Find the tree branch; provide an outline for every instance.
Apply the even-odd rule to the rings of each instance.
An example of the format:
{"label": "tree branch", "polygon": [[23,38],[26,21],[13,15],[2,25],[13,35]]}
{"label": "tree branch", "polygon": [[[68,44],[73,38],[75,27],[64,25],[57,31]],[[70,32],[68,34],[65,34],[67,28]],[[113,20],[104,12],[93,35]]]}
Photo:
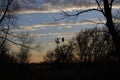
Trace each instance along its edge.
{"label": "tree branch", "polygon": [[[40,46],[40,45],[35,46],[37,47],[32,47],[25,45],[24,45],[20,43],[15,42],[7,38],[6,39],[6,40],[14,44],[19,45],[26,48],[34,49]],[[4,39],[4,37],[0,37],[0,38]]]}
{"label": "tree branch", "polygon": [[97,1],[99,0],[96,0],[96,2],[98,6],[98,7],[104,16],[104,11],[100,4],[100,2],[103,0]]}
{"label": "tree branch", "polygon": [[96,2],[98,6],[99,9],[102,10],[102,8],[100,4],[101,0],[100,1],[96,0]]}
{"label": "tree branch", "polygon": [[75,20],[76,20],[79,15],[86,12],[93,11],[98,11],[102,13],[104,16],[104,12],[98,9],[92,8],[94,9],[89,9],[78,12],[75,14],[70,14],[64,11],[62,11],[64,15],[64,17],[63,18],[57,19],[54,18],[56,22],[57,21],[61,20],[71,17],[76,17]]}
{"label": "tree branch", "polygon": [[112,8],[112,5],[115,0],[111,0],[110,4],[110,8]]}
{"label": "tree branch", "polygon": [[6,14],[9,8],[9,5],[14,1],[12,0],[8,0],[8,2],[6,6],[5,11],[4,11],[2,16],[0,20],[0,24],[2,22],[5,17]]}
{"label": "tree branch", "polygon": [[9,25],[10,19],[9,20],[7,24],[8,24],[7,30],[6,28],[6,31],[4,31],[5,35],[4,40],[2,42],[0,46],[0,50],[5,43],[7,39],[10,27]]}

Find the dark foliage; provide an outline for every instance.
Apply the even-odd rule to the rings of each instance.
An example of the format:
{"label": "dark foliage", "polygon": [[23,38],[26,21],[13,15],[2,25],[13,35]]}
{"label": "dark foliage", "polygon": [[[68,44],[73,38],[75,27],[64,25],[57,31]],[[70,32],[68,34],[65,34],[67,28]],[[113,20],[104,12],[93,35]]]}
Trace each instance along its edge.
{"label": "dark foliage", "polygon": [[17,63],[16,59],[15,58],[13,54],[12,56],[9,52],[9,50],[6,44],[4,44],[1,49],[0,52],[0,65],[9,64],[13,63]]}
{"label": "dark foliage", "polygon": [[1,72],[2,74],[0,75],[2,79],[3,80],[9,80],[7,79],[16,80],[42,80],[40,79],[49,80],[62,80],[60,79],[65,80],[67,79],[72,80],[82,80],[95,79],[99,80],[104,79],[120,79],[119,76],[120,68],[119,70],[120,65],[114,65],[116,64],[109,65],[110,66],[112,67],[108,67],[109,66],[107,65],[103,64],[96,64],[98,63],[90,64],[81,63],[83,64],[78,63],[80,64],[63,64],[63,66],[59,68],[56,68],[51,65],[53,64],[23,64],[25,65],[21,64],[9,65],[9,66],[2,68]]}
{"label": "dark foliage", "polygon": [[59,43],[57,42],[56,41],[57,46],[56,46],[55,50],[52,51],[47,53],[46,57],[45,55],[45,60],[50,63],[72,63],[73,61],[74,56],[73,52],[74,48],[73,50],[73,43],[72,45],[71,41],[69,41],[69,44],[60,45],[60,41]]}
{"label": "dark foliage", "polygon": [[[101,30],[96,28],[92,30],[87,30],[78,34],[77,37],[76,36],[74,43],[75,41],[76,50],[79,52],[77,52],[80,59],[80,61],[85,62],[97,61],[106,62],[108,54],[107,56],[107,54],[111,51],[113,46],[113,42],[112,42],[110,34],[104,29]],[[101,60],[98,59],[102,58],[101,59]]]}
{"label": "dark foliage", "polygon": [[[119,77],[120,69],[120,64],[115,64],[120,62],[119,58],[120,60],[119,48],[119,38],[118,33],[116,37],[116,35],[114,35],[119,32],[119,28],[117,29],[116,27],[114,30],[114,26],[111,21],[112,19],[111,13],[110,12],[112,7],[112,1],[114,1],[115,0],[110,0],[111,2],[111,4],[108,5],[108,0],[101,0],[100,1],[100,2],[97,2],[101,12],[104,11],[106,11],[104,12],[103,12],[107,20],[106,25],[109,28],[108,31],[104,30],[92,29],[94,30],[87,30],[78,34],[77,36],[66,44],[62,44],[61,46],[61,42],[57,39],[55,40],[57,45],[55,49],[47,54],[45,58],[45,59],[47,63],[37,64],[29,64],[26,62],[28,57],[29,48],[28,48],[25,46],[21,46],[21,51],[19,56],[20,60],[20,64],[19,62],[18,64],[16,59],[12,54],[11,56],[6,42],[7,35],[6,37],[5,35],[5,40],[3,40],[2,45],[0,48],[0,79],[5,80],[41,80],[68,80],[82,80],[95,79],[99,80],[108,79],[120,79]],[[101,1],[106,4],[104,7],[105,9],[103,10],[100,5]],[[5,9],[5,15],[7,10],[12,7],[8,7],[8,6]],[[9,3],[14,0],[6,0],[8,3],[9,5]],[[24,41],[26,44],[26,39],[22,39],[24,45]],[[64,38],[62,38],[62,42],[65,42]],[[3,14],[3,18],[5,19],[5,17]],[[1,1],[5,1],[5,0],[1,0]],[[2,39],[4,39],[3,36]],[[95,0],[98,1],[99,1],[99,0]],[[9,26],[8,29],[9,31]],[[118,40],[114,40],[117,39],[118,39]],[[1,20],[0,22],[1,24]]]}
{"label": "dark foliage", "polygon": [[[101,29],[93,28],[95,29],[86,30],[81,32],[74,38],[66,44],[60,44],[60,40],[58,44],[58,42],[56,39],[56,43],[57,45],[55,49],[55,50],[48,52],[46,56],[45,57],[45,61],[49,63],[71,63],[78,62],[76,63],[83,62],[87,63],[94,62],[109,63],[113,62],[111,63],[118,63],[119,61],[119,59],[117,55],[114,51],[115,51],[115,48],[113,44],[112,38],[107,30],[108,29]],[[118,30],[119,33],[119,29],[115,29]]]}

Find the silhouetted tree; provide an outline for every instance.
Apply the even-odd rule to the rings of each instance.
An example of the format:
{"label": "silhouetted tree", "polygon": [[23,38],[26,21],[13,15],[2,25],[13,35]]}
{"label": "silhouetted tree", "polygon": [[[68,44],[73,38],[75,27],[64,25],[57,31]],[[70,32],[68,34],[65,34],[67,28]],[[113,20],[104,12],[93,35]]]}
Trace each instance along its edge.
{"label": "silhouetted tree", "polygon": [[73,62],[74,55],[73,52],[74,51],[72,42],[70,41],[69,40],[69,44],[66,44],[60,45],[60,42],[58,45],[58,40],[56,44],[57,44],[57,45],[55,49],[51,52],[48,52],[46,56],[45,55],[45,60],[48,62],[61,63],[69,63]]}
{"label": "silhouetted tree", "polygon": [[20,34],[19,39],[21,45],[20,46],[20,51],[17,55],[18,61],[20,63],[28,63],[29,61],[29,57],[31,56],[30,52],[32,41],[33,43],[33,39],[30,35],[29,37],[29,34]]}
{"label": "silhouetted tree", "polygon": [[73,47],[70,43],[70,46],[69,44],[67,45],[63,45],[59,47],[57,47],[55,51],[56,53],[56,62],[59,63],[71,63],[72,61],[73,56],[74,58],[73,51]]}
{"label": "silhouetted tree", "polygon": [[0,0],[0,48],[3,46],[7,39],[9,33],[9,29],[11,29],[15,24],[16,18],[15,14],[18,9],[18,5],[17,0]]}
{"label": "silhouetted tree", "polygon": [[14,56],[13,56],[9,53],[8,44],[6,41],[8,40],[8,37],[9,31],[15,24],[16,18],[15,14],[18,9],[18,5],[17,0],[0,0],[0,63],[6,63],[4,62],[9,63],[14,63],[15,62],[14,58],[15,60]]}
{"label": "silhouetted tree", "polygon": [[56,59],[55,53],[56,55],[55,51],[48,51],[44,58],[45,62],[50,63],[54,63]]}
{"label": "silhouetted tree", "polygon": [[[107,59],[107,54],[111,51],[113,46],[112,45],[112,41],[109,33],[107,33],[107,31],[103,29],[104,30],[100,30],[96,28],[92,30],[86,30],[82,32],[80,32],[74,40],[74,41],[76,48],[75,48],[77,52],[76,52],[80,59],[80,62],[90,62],[98,60],[100,56],[105,59],[104,57],[106,57],[106,61]],[[100,60],[102,61],[106,62],[104,60]]]}
{"label": "silhouetted tree", "polygon": [[1,65],[6,64],[13,63],[17,63],[17,60],[14,55],[11,54],[8,46],[10,44],[5,43],[4,44],[1,48],[0,53],[0,64],[3,64]]}
{"label": "silhouetted tree", "polygon": [[77,11],[77,13],[73,14],[68,13],[63,11],[65,17],[63,18],[62,19],[70,17],[74,17],[75,21],[77,19],[80,14],[91,11],[97,11],[101,13],[102,13],[105,18],[106,22],[105,24],[108,29],[108,31],[110,34],[112,38],[114,45],[115,49],[113,53],[118,55],[117,56],[119,59],[120,57],[120,36],[119,36],[117,31],[116,31],[113,19],[112,15],[112,11],[113,3],[117,0],[95,0],[97,5],[96,8],[94,8],[86,10],[81,11]]}

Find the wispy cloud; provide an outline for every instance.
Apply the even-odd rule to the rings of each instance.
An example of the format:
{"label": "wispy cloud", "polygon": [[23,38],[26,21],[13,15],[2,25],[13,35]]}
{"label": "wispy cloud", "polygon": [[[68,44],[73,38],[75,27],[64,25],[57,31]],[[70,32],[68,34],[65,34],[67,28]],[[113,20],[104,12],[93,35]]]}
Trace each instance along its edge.
{"label": "wispy cloud", "polygon": [[[65,7],[51,8],[50,7],[45,9],[34,9],[28,10],[30,9],[26,10],[22,10],[17,13],[19,14],[23,14],[36,13],[57,13],[63,11],[69,11],[70,12],[76,10],[78,11],[83,10],[95,8],[97,8],[97,6],[95,5],[91,6],[86,6],[88,7],[84,6],[79,7],[77,6]],[[116,9],[120,9],[120,5],[114,5],[113,8]],[[51,5],[45,4],[49,6]]]}
{"label": "wispy cloud", "polygon": [[30,36],[35,37],[42,37],[47,36],[60,37],[71,36],[77,33],[78,32],[69,32],[65,33],[49,33],[37,34],[32,33],[34,34],[30,34]]}
{"label": "wispy cloud", "polygon": [[57,29],[66,28],[64,29],[75,27],[73,26],[80,25],[80,26],[83,25],[94,24],[99,23],[103,23],[106,21],[102,20],[101,21],[97,20],[93,19],[94,20],[85,20],[78,22],[72,23],[74,22],[63,22],[49,23],[40,24],[28,26],[20,26],[16,29],[12,29],[11,31],[13,32],[22,31],[33,31],[41,29],[52,29],[59,28]]}

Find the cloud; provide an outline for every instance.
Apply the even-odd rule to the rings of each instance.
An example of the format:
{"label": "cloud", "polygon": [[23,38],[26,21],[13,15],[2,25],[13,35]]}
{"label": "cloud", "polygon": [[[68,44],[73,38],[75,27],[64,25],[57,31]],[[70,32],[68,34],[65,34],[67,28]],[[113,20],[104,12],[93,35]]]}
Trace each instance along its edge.
{"label": "cloud", "polygon": [[85,20],[78,22],[72,23],[74,22],[63,22],[49,23],[40,24],[28,26],[18,26],[18,28],[10,30],[13,32],[26,31],[30,31],[41,30],[39,29],[43,30],[48,29],[48,30],[53,29],[66,29],[73,28],[75,26],[79,25],[79,26],[83,25],[87,25],[90,24],[88,25],[93,24],[99,23],[103,23],[106,21],[102,20],[101,21],[99,20],[94,19],[90,20]]}
{"label": "cloud", "polygon": [[18,26],[20,27],[16,29],[12,29],[11,32],[22,32],[29,31],[33,31],[38,30],[31,27],[30,27],[26,26],[28,27],[24,26]]}
{"label": "cloud", "polygon": [[[64,7],[52,8],[50,4],[43,4],[49,6],[50,6],[50,7],[43,9],[29,9],[25,10],[27,9],[23,10],[25,9],[19,11],[18,14],[23,14],[36,13],[57,13],[63,11],[67,11],[71,12],[77,10],[77,11],[89,9],[96,8],[98,7],[96,5],[85,7],[87,6],[81,6],[83,7],[76,6]],[[113,5],[113,9],[120,9],[120,5]]]}
{"label": "cloud", "polygon": [[71,35],[75,35],[79,32],[67,32],[65,33],[49,33],[37,34],[30,34],[30,36],[35,37],[46,37],[44,36],[49,37],[47,36],[51,37],[49,36],[54,37],[74,37]]}

